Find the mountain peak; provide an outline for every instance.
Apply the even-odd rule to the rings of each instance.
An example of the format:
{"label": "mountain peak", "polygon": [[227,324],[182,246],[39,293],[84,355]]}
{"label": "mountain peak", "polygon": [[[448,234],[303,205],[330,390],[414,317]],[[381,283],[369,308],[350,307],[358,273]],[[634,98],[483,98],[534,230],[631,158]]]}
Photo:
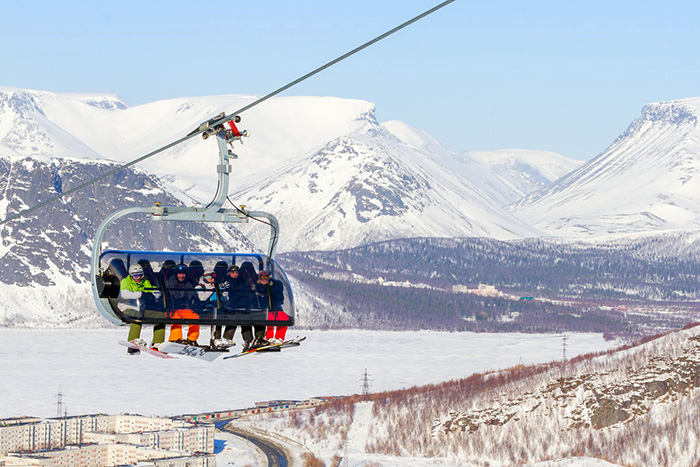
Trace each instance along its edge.
{"label": "mountain peak", "polygon": [[697,228],[700,224],[700,131],[697,123],[700,112],[700,98],[647,104],[642,110],[642,114],[600,155],[554,183],[530,194],[509,208],[518,217],[549,233],[560,236],[597,235],[662,230]]}

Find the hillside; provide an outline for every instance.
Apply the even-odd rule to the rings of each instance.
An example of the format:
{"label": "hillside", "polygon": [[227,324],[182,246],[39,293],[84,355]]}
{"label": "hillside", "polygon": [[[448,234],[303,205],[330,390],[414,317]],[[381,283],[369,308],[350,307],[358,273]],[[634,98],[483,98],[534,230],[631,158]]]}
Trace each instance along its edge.
{"label": "hillside", "polygon": [[[0,326],[100,326],[106,323],[96,312],[89,286],[89,262],[95,231],[104,218],[112,212],[128,206],[152,206],[156,201],[178,205],[179,201],[167,192],[159,179],[139,169],[129,168],[106,179],[100,184],[87,188],[76,194],[62,199],[49,208],[0,227]],[[114,167],[114,163],[57,157],[47,158],[18,157],[14,158],[0,156],[0,178],[3,182],[0,194],[0,216],[13,213],[63,192]],[[237,229],[194,224],[153,223],[144,216],[127,216],[114,224],[107,232],[103,248],[141,249],[145,250],[162,249],[180,250],[207,248],[219,250],[235,248],[253,248]]]}
{"label": "hillside", "polygon": [[387,456],[435,462],[439,465],[508,466],[587,457],[589,461],[580,465],[644,465],[687,466],[700,463],[700,451],[696,447],[700,429],[694,421],[699,413],[700,327],[692,327],[617,350],[544,365],[515,367],[501,372],[477,374],[463,378],[455,368],[455,380],[435,385],[409,388],[401,391],[341,398],[316,409],[235,421],[236,425],[256,428],[297,440],[326,461],[340,458],[350,449],[354,456],[369,461]]}
{"label": "hillside", "polygon": [[[596,242],[577,242],[552,239],[531,239],[507,241],[473,238],[440,239],[420,238],[378,243],[346,250],[287,253],[280,256],[281,263],[298,283],[303,284],[304,309],[300,312],[304,325],[318,327],[374,327],[380,329],[446,329],[495,332],[560,332],[564,330],[603,332],[632,336],[677,328],[700,318],[700,277],[699,236],[693,231],[620,238]],[[453,286],[462,285],[476,290],[479,284],[493,285],[501,294],[495,297],[450,292]],[[535,300],[518,300],[529,296]]]}

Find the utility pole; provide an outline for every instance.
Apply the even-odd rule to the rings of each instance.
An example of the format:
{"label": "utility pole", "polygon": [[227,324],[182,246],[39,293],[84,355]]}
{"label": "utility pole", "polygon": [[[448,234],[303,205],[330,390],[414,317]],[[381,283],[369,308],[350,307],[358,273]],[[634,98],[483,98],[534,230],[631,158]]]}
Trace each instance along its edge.
{"label": "utility pole", "polygon": [[56,415],[58,419],[59,418],[63,415],[64,410],[63,409],[63,395],[61,387],[59,387],[59,390],[57,396],[57,411]]}
{"label": "utility pole", "polygon": [[363,382],[362,387],[362,395],[364,396],[369,395],[370,391],[370,389],[369,382],[370,382],[366,367],[363,376],[364,377],[360,380]]}
{"label": "utility pole", "polygon": [[560,380],[562,390],[564,390],[564,379],[566,371],[567,360],[566,351],[567,341],[568,337],[564,334],[562,337],[562,362]]}

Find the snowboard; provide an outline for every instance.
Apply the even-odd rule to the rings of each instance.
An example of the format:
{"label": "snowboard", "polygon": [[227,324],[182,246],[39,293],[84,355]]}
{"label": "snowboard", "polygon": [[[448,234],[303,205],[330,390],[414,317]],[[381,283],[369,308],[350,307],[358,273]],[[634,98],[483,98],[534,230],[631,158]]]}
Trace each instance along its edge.
{"label": "snowboard", "polygon": [[159,346],[159,349],[167,354],[171,354],[182,355],[196,358],[210,362],[216,359],[224,353],[228,353],[227,349],[218,350],[202,347],[186,345],[174,342],[165,342]]}
{"label": "snowboard", "polygon": [[174,359],[178,358],[174,356],[149,346],[144,346],[131,342],[121,340],[117,343],[126,347],[139,350],[144,353],[150,354],[160,358],[169,359]]}
{"label": "snowboard", "polygon": [[265,352],[279,350],[286,348],[299,346],[307,337],[296,337],[296,338],[284,341],[280,343],[267,345],[253,349],[246,350],[235,354],[229,355],[224,357],[224,359],[237,358],[247,355],[254,354],[261,352]]}

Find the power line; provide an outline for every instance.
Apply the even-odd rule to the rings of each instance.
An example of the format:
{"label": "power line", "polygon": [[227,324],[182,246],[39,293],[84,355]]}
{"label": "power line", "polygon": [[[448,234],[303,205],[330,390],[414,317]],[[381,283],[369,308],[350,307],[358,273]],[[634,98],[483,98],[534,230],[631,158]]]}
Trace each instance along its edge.
{"label": "power line", "polygon": [[326,69],[393,34],[455,1],[456,0],[448,0],[418,15],[394,28],[327,63],[279,88],[230,114],[221,116],[210,122],[206,128],[201,127],[186,136],[123,165],[117,167],[101,175],[24,210],[1,221],[0,225],[25,216],[33,211],[95,183],[115,173],[125,169],[190,139],[204,132],[209,128],[222,124],[237,115],[275,96]]}

